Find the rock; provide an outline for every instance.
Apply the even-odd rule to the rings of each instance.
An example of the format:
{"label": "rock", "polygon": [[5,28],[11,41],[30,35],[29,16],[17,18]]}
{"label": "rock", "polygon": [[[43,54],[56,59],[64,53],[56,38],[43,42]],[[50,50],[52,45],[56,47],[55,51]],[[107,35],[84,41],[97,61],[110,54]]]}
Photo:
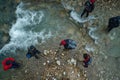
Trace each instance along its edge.
{"label": "rock", "polygon": [[59,58],[55,57],[55,61],[56,60]]}
{"label": "rock", "polygon": [[84,73],[84,77],[87,77],[86,73],[85,75]]}
{"label": "rock", "polygon": [[56,61],[57,65],[60,65],[60,61]]}
{"label": "rock", "polygon": [[75,71],[72,71],[72,75],[74,72]]}
{"label": "rock", "polygon": [[48,51],[51,53],[52,53],[52,50]]}
{"label": "rock", "polygon": [[71,61],[74,65],[75,67],[76,65],[76,60],[72,58]]}
{"label": "rock", "polygon": [[25,70],[25,73],[29,72],[27,71],[29,70]]}
{"label": "rock", "polygon": [[76,60],[72,58],[72,59],[67,61],[68,63],[68,64],[76,66],[77,61]]}
{"label": "rock", "polygon": [[47,50],[44,50],[44,55],[47,55]]}
{"label": "rock", "polygon": [[63,75],[66,75],[66,72],[63,72]]}
{"label": "rock", "polygon": [[47,62],[48,63],[50,63],[49,59]]}
{"label": "rock", "polygon": [[53,53],[56,55],[56,52]]}
{"label": "rock", "polygon": [[79,77],[80,77],[80,74],[76,75]]}
{"label": "rock", "polygon": [[62,56],[64,56],[64,53],[62,53]]}
{"label": "rock", "polygon": [[46,63],[43,63],[43,65],[46,65]]}
{"label": "rock", "polygon": [[52,80],[57,80],[57,79],[53,77]]}
{"label": "rock", "polygon": [[88,78],[84,79],[87,80],[88,80]]}

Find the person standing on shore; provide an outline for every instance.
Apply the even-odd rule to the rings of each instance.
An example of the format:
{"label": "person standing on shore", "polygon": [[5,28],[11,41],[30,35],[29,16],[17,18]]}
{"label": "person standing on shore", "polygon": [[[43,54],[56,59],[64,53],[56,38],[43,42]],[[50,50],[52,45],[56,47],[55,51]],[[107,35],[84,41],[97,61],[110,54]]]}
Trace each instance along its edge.
{"label": "person standing on shore", "polygon": [[86,17],[88,17],[90,12],[92,12],[94,9],[94,4],[96,0],[90,0],[86,1],[84,5],[85,7],[81,15],[81,19],[82,17],[86,12]]}
{"label": "person standing on shore", "polygon": [[111,17],[109,20],[108,26],[106,30],[108,32],[110,32],[112,29],[120,26],[120,16],[115,16],[117,17]]}
{"label": "person standing on shore", "polygon": [[36,59],[40,58],[36,55],[40,53],[41,53],[41,52],[37,50],[34,46],[30,46],[28,49],[28,53],[26,55],[27,58],[29,58],[33,57],[33,55]]}

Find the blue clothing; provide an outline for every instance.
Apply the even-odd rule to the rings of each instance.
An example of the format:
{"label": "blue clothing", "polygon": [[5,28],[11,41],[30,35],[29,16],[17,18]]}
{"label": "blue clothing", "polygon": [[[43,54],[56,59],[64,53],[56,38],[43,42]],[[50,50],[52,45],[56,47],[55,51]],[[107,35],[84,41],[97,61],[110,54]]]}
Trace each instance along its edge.
{"label": "blue clothing", "polygon": [[70,39],[66,39],[66,41],[65,39],[66,45],[64,45],[65,49],[75,49],[77,45],[75,41]]}
{"label": "blue clothing", "polygon": [[115,16],[117,17],[113,17],[109,19],[109,21],[107,29],[108,32],[112,30],[112,29],[117,27],[120,26],[120,16]]}
{"label": "blue clothing", "polygon": [[14,61],[13,63],[12,61],[12,65],[11,68],[19,68],[20,66],[20,64]]}

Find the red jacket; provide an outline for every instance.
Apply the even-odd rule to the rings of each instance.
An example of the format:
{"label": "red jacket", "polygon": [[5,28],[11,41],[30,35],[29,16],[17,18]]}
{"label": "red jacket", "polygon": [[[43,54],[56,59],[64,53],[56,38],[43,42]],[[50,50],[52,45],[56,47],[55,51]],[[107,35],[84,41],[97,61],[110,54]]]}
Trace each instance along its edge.
{"label": "red jacket", "polygon": [[86,59],[85,58],[83,62],[85,63],[89,62],[90,58],[90,57],[89,55]]}
{"label": "red jacket", "polygon": [[91,3],[94,4],[96,0],[90,0]]}
{"label": "red jacket", "polygon": [[14,62],[15,61],[14,58],[10,57],[9,58],[5,58],[2,62],[3,67],[4,71],[5,71],[11,68],[12,66],[12,64],[7,65],[6,63],[7,61],[11,61]]}
{"label": "red jacket", "polygon": [[67,44],[65,40],[62,40],[60,43],[60,45],[64,45],[63,46]]}

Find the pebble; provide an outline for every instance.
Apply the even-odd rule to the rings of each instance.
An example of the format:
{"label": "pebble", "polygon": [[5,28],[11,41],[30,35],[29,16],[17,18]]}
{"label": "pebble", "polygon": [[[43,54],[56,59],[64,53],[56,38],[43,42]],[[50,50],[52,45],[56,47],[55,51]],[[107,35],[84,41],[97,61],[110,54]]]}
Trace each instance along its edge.
{"label": "pebble", "polygon": [[62,56],[64,56],[64,53],[62,53]]}
{"label": "pebble", "polygon": [[56,60],[59,58],[55,57],[55,61]]}
{"label": "pebble", "polygon": [[29,71],[25,70],[25,74],[26,73]]}
{"label": "pebble", "polygon": [[51,62],[49,61],[48,59],[47,63]]}
{"label": "pebble", "polygon": [[52,52],[52,50],[48,51],[51,52]]}
{"label": "pebble", "polygon": [[84,73],[84,77],[87,77],[86,73],[85,75]]}
{"label": "pebble", "polygon": [[57,65],[60,65],[60,61],[56,61]]}
{"label": "pebble", "polygon": [[56,52],[53,53],[56,54]]}
{"label": "pebble", "polygon": [[74,73],[74,71],[71,72]]}
{"label": "pebble", "polygon": [[66,75],[66,72],[63,72],[63,75]]}
{"label": "pebble", "polygon": [[84,79],[87,80],[88,80],[88,78]]}
{"label": "pebble", "polygon": [[44,55],[47,55],[47,50],[44,50]]}
{"label": "pebble", "polygon": [[43,63],[43,65],[46,65],[46,63]]}
{"label": "pebble", "polygon": [[80,74],[76,75],[79,77],[80,77]]}
{"label": "pebble", "polygon": [[76,60],[72,58],[71,61],[71,63],[75,64],[73,65],[76,66]]}

